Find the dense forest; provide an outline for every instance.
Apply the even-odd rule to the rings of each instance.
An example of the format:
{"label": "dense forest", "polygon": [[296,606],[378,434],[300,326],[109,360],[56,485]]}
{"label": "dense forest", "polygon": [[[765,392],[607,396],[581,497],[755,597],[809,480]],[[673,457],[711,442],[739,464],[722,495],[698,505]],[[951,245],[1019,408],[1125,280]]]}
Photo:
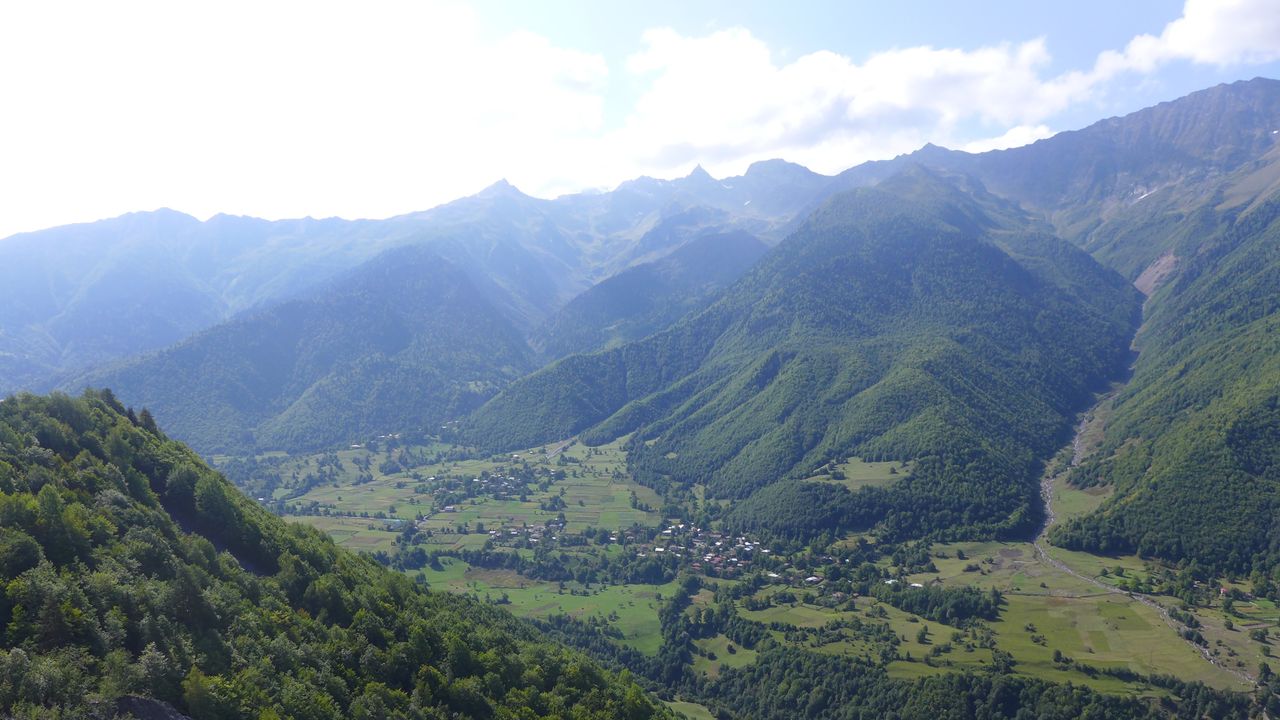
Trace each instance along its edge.
{"label": "dense forest", "polygon": [[105,391],[74,399],[64,395],[12,397],[0,403],[0,624],[0,708],[15,717],[113,717],[118,709],[146,707],[145,698],[170,704],[198,720],[230,718],[398,718],[507,717],[642,718],[663,714],[638,686],[601,670],[581,655],[555,647],[505,612],[457,597],[425,592],[404,576],[336,547],[321,533],[277,519],[247,499],[184,446],[165,438],[147,411],[135,416]]}
{"label": "dense forest", "polygon": [[1185,694],[1180,704],[1171,707],[1136,699],[1104,695],[1082,687],[1058,685],[997,672],[989,675],[947,674],[925,678],[913,682],[890,679],[882,667],[797,651],[776,651],[760,655],[756,663],[744,668],[728,670],[707,690],[717,703],[759,720],[801,717],[828,720],[891,718],[926,720],[941,717],[999,719],[1034,718],[1094,718],[1103,719],[1175,717],[1249,718],[1250,705],[1247,697],[1220,694],[1204,687],[1174,685]]}

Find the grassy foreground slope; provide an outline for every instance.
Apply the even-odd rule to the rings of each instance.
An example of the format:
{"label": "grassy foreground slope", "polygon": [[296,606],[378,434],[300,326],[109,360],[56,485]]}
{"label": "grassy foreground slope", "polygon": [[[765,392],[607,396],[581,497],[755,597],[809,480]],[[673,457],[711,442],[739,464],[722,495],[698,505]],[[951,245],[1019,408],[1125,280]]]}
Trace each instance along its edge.
{"label": "grassy foreground slope", "polygon": [[[493,448],[515,448],[581,433],[586,442],[601,443],[634,431],[629,460],[637,481],[656,488],[702,482],[711,497],[745,499],[730,517],[738,525],[799,536],[882,523],[889,534],[914,534],[954,528],[987,533],[1027,527],[1036,512],[1035,464],[1053,449],[1090,390],[1116,371],[1125,356],[1139,297],[1125,282],[1067,244],[1036,230],[1021,214],[982,192],[916,168],[879,186],[834,197],[709,308],[660,333],[603,353],[572,356],[514,384],[474,414],[463,430],[470,441]],[[890,488],[865,488],[854,494],[840,486],[799,482],[822,466],[853,455],[868,459],[917,460],[910,475]]]}
{"label": "grassy foreground slope", "polygon": [[166,439],[146,412],[137,418],[104,392],[78,398],[19,396],[0,401],[0,713],[16,717],[109,717],[139,706],[138,696],[167,703],[200,720],[215,718],[375,718],[518,717],[613,718],[664,715],[637,686],[604,673],[579,655],[549,644],[508,614],[459,598],[422,591],[405,577],[336,547],[319,532],[278,519],[245,498],[183,445]]}

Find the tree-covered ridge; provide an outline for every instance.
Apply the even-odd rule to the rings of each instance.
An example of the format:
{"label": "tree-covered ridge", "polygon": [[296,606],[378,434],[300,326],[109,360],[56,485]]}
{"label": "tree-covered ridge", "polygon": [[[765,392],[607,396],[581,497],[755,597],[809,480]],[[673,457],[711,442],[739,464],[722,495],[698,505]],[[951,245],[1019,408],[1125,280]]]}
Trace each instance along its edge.
{"label": "tree-covered ridge", "polygon": [[286,523],[250,502],[183,445],[164,438],[147,411],[136,417],[105,391],[80,398],[17,396],[0,403],[0,711],[11,717],[111,717],[137,695],[170,703],[198,720],[210,718],[591,718],[648,717],[661,714],[636,685],[611,676],[577,655],[548,644],[508,614],[455,597],[424,592],[404,577],[338,548],[317,531]]}
{"label": "tree-covered ridge", "polygon": [[1071,415],[1122,362],[1137,309],[1137,293],[1075,248],[1046,235],[1015,210],[974,187],[966,187],[917,169],[874,188],[835,197],[707,309],[654,336],[603,353],[570,357],[513,385],[479,410],[465,426],[469,439],[490,447],[522,447],[580,433],[587,442],[606,441],[634,431],[629,462],[638,480],[651,486],[704,482],[713,497],[746,499],[767,485],[784,479],[756,509],[750,499],[732,513],[731,522],[783,531],[811,532],[808,501],[791,497],[810,490],[797,482],[830,461],[853,455],[878,459],[920,459],[913,474],[889,490],[829,490],[830,528],[866,527],[882,520],[893,530],[913,534],[955,527],[988,533],[1023,527],[1034,512],[1033,468],[1053,447]]}
{"label": "tree-covered ridge", "polygon": [[203,452],[241,452],[253,447],[296,449],[332,446],[371,434],[435,427],[478,406],[505,384],[531,368],[530,351],[519,333],[490,303],[462,270],[421,246],[393,250],[309,294],[217,326],[170,349],[71,384],[113,387],[120,397],[150,408],[165,427]]}
{"label": "tree-covered ridge", "polygon": [[1054,537],[1056,543],[1097,552],[1135,552],[1174,561],[1195,561],[1215,569],[1271,574],[1280,562],[1280,543],[1274,534],[1274,518],[1280,507],[1280,411],[1280,233],[1280,195],[1266,202],[1219,217],[1216,230],[1173,280],[1152,298],[1150,317],[1139,338],[1142,349],[1133,380],[1117,399],[1103,448],[1072,475],[1076,485],[1114,484],[1116,496],[1095,514],[1063,527]]}
{"label": "tree-covered ridge", "polygon": [[1202,686],[1177,686],[1185,695],[1177,707],[1165,707],[1135,698],[1108,696],[1078,685],[1049,683],[1007,674],[952,673],[922,678],[913,682],[891,679],[882,667],[856,661],[787,649],[763,653],[757,662],[742,668],[728,668],[715,683],[708,683],[707,694],[716,703],[761,720],[803,717],[826,720],[967,718],[999,719],[1030,718],[1083,718],[1112,719],[1178,717],[1245,718],[1250,710],[1248,697],[1223,695]]}

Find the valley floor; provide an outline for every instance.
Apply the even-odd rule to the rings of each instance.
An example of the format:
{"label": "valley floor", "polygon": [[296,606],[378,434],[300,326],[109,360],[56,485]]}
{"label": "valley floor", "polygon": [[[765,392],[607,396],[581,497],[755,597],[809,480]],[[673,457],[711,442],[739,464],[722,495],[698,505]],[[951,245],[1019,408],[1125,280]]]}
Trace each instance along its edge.
{"label": "valley floor", "polygon": [[[379,448],[360,447],[315,456],[259,458],[257,481],[270,475],[275,487],[247,486],[277,511],[321,528],[346,547],[367,551],[434,588],[475,596],[530,618],[568,617],[604,630],[612,642],[655,658],[663,646],[662,607],[680,594],[676,573],[701,575],[703,589],[689,598],[685,616],[698,621],[731,602],[733,614],[776,642],[818,653],[869,659],[886,664],[891,675],[903,678],[990,666],[1007,653],[1015,673],[1124,695],[1159,696],[1168,693],[1151,676],[1171,676],[1221,689],[1249,691],[1254,669],[1267,660],[1280,610],[1266,600],[1238,600],[1228,614],[1219,602],[1189,607],[1171,596],[1143,594],[1135,589],[1170,571],[1133,556],[1102,557],[1049,546],[1043,533],[1032,542],[970,542],[934,544],[912,562],[879,555],[873,570],[893,582],[930,588],[999,591],[1003,601],[996,619],[948,624],[900,609],[877,595],[840,592],[839,573],[804,549],[728,535],[662,517],[678,508],[628,477],[622,442],[593,449],[568,441],[511,455],[479,458],[442,444],[400,445],[383,441]],[[1106,494],[1068,486],[1065,469],[1095,442],[1109,403],[1105,397],[1042,481],[1050,526],[1096,508]],[[692,671],[715,677],[726,668],[753,664],[758,653],[713,624],[693,639]],[[911,466],[850,459],[824,480],[854,485],[891,483]],[[682,499],[686,516],[704,507],[697,491]],[[875,539],[855,537],[837,545],[845,549],[872,547]],[[676,703],[675,709],[698,718],[697,708]]]}

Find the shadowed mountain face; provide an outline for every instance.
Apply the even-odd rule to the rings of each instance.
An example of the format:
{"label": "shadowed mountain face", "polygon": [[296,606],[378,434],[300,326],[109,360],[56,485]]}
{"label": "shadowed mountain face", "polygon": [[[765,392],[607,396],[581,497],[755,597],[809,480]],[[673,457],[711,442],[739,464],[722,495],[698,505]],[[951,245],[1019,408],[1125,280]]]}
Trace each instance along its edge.
{"label": "shadowed mountain face", "polygon": [[575,298],[553,316],[535,335],[534,344],[551,358],[611,347],[640,338],[667,327],[688,313],[702,309],[712,301],[720,290],[741,275],[767,251],[767,245],[752,236],[739,232],[708,235],[692,240],[664,258],[632,267],[599,283]]}
{"label": "shadowed mountain face", "polygon": [[[1118,369],[1137,313],[1138,293],[1076,249],[1046,234],[1011,205],[917,169],[871,189],[834,197],[707,309],[653,336],[596,354],[569,357],[511,386],[475,414],[466,424],[469,438],[488,447],[514,448],[580,433],[591,443],[632,433],[630,464],[640,481],[653,485],[705,483],[711,496],[749,499],[734,512],[736,522],[790,532],[867,526],[883,520],[904,533],[948,527],[1012,529],[1027,521],[1032,510],[1034,462],[1052,448],[1089,391]],[[799,482],[826,462],[851,455],[920,460],[915,475],[892,490],[857,493]],[[813,493],[834,494],[820,505],[830,511],[802,519]],[[768,505],[750,499],[767,487]]]}

